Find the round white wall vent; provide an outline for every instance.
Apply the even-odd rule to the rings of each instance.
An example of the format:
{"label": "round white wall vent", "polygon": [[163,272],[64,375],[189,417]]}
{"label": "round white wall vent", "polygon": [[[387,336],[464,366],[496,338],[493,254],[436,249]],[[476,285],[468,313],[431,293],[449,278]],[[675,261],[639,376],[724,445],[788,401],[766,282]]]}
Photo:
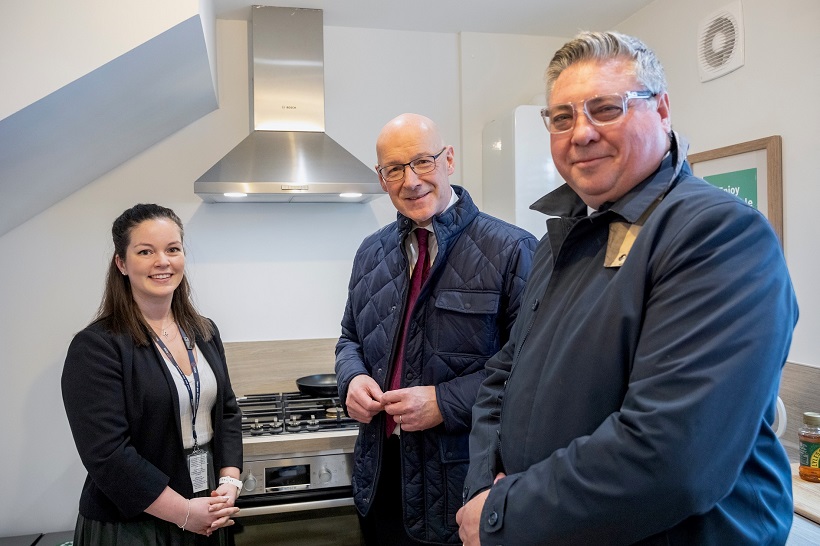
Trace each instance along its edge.
{"label": "round white wall vent", "polygon": [[729,73],[744,65],[744,37],[741,2],[737,1],[715,12],[700,22],[698,33],[698,64],[700,80],[704,82],[712,80]]}

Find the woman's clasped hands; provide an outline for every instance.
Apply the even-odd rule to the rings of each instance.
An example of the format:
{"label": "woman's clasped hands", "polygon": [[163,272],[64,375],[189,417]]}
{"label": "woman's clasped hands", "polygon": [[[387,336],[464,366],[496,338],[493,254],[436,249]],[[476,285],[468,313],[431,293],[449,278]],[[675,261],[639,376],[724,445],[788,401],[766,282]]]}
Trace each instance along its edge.
{"label": "woman's clasped hands", "polygon": [[234,506],[235,496],[230,494],[220,495],[218,491],[214,491],[211,497],[201,497],[190,499],[190,514],[185,530],[199,534],[209,536],[221,527],[229,527],[235,523],[232,518],[240,509]]}

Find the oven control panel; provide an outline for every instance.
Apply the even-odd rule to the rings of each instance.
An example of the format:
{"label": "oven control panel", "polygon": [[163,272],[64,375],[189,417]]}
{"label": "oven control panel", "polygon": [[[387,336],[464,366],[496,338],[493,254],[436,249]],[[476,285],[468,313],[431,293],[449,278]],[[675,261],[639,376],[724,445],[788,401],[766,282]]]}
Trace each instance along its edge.
{"label": "oven control panel", "polygon": [[260,495],[273,493],[350,486],[352,481],[353,456],[349,453],[337,453],[326,455],[245,461],[242,477],[243,485],[241,495]]}

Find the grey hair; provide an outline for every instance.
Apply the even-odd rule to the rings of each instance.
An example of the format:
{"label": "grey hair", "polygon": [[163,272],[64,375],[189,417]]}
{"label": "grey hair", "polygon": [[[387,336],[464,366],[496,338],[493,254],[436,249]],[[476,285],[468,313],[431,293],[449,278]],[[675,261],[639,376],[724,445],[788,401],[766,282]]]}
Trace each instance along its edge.
{"label": "grey hair", "polygon": [[601,32],[584,31],[565,44],[555,53],[546,70],[546,89],[548,98],[555,82],[563,71],[574,63],[590,60],[604,61],[617,58],[624,58],[634,61],[635,76],[642,85],[655,94],[661,94],[667,92],[667,84],[664,69],[653,51],[643,42],[637,38],[613,31]]}

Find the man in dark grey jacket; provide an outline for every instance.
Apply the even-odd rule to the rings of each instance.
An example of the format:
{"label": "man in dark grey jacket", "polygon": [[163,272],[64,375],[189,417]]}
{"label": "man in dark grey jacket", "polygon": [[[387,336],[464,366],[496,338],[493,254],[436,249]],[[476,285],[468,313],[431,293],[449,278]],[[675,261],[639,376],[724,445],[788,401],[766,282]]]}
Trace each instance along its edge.
{"label": "man in dark grey jacket", "polygon": [[465,545],[571,545],[594,544],[695,545],[784,544],[792,521],[791,474],[788,459],[772,428],[781,369],[787,356],[798,310],[781,247],[765,216],[739,199],[693,175],[686,160],[687,145],[672,129],[664,72],[651,49],[637,39],[616,33],[583,33],[556,53],[547,71],[548,107],[542,112],[551,135],[552,160],[567,183],[532,205],[549,216],[548,233],[539,244],[517,322],[507,345],[486,364],[490,374],[478,395],[470,444],[471,464],[464,491],[465,505],[458,517]]}
{"label": "man in dark grey jacket", "polygon": [[[377,140],[378,172],[382,185],[398,211],[397,220],[366,238],[356,253],[335,361],[340,395],[349,415],[363,424],[356,445],[353,490],[366,543],[379,545],[460,543],[455,515],[461,504],[461,494],[468,461],[468,441],[472,408],[480,384],[485,377],[484,363],[507,341],[520,301],[536,241],[528,232],[478,211],[467,191],[448,182],[454,170],[454,148],[445,144],[434,122],[423,116],[405,113],[387,124]],[[411,302],[411,275],[420,289],[415,303]]]}

